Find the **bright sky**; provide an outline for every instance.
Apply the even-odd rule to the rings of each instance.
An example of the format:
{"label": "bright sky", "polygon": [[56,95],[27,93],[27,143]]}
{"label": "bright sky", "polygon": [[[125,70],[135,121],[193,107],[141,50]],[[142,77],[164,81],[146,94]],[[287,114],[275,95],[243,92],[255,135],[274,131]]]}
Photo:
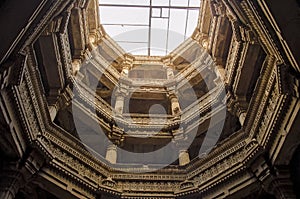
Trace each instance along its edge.
{"label": "bright sky", "polygon": [[191,36],[197,24],[200,4],[200,0],[99,0],[100,16],[101,23],[106,31],[124,50],[133,54],[134,55],[140,55],[163,56],[169,53],[173,50],[187,38]]}

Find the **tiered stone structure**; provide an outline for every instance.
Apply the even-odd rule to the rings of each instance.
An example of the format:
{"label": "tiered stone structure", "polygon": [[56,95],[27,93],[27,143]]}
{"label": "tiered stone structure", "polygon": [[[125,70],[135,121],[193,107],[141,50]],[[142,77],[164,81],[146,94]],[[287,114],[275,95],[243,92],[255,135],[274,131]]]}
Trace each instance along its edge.
{"label": "tiered stone structure", "polygon": [[[11,0],[0,3],[0,24],[3,29],[0,34],[0,38],[5,38],[0,47],[0,153],[0,198],[124,198],[181,199],[220,198],[296,198],[300,175],[299,168],[300,110],[299,91],[299,41],[289,35],[300,35],[297,5],[296,1],[286,4],[264,0],[253,1],[245,0],[201,0],[199,22],[192,36],[167,56],[161,57],[134,56],[123,51],[101,26],[97,0],[50,0],[26,2]],[[140,154],[157,150],[172,142],[174,153],[144,159],[124,158],[124,150]],[[100,137],[94,129],[101,129],[106,138]],[[217,131],[222,121],[224,111],[224,127]],[[215,143],[214,136],[221,136]],[[225,97],[221,94],[225,87]]]}

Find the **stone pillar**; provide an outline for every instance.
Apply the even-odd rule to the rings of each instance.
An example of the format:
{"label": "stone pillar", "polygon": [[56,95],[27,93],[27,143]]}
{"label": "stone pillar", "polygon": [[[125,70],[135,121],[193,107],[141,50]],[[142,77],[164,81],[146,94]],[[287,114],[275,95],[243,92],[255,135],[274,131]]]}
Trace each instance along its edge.
{"label": "stone pillar", "polygon": [[121,73],[121,76],[128,77],[129,71],[129,66],[124,66]]}
{"label": "stone pillar", "polygon": [[57,114],[58,110],[56,106],[55,105],[51,105],[48,107],[51,120],[51,121],[55,121],[54,120]]}
{"label": "stone pillar", "polygon": [[77,75],[75,74],[79,71],[81,62],[79,59],[75,59],[74,61],[73,59],[72,65],[73,75]]}
{"label": "stone pillar", "polygon": [[117,93],[119,94],[116,94],[115,109],[118,114],[122,114],[123,113],[124,105],[124,97],[121,93]]}
{"label": "stone pillar", "polygon": [[110,163],[115,164],[116,164],[117,160],[117,146],[115,144],[111,143],[110,143],[107,148],[106,155],[106,161],[107,159]]}
{"label": "stone pillar", "polygon": [[176,95],[172,93],[169,97],[171,102],[171,107],[172,115],[179,115],[181,111],[180,105],[178,99]]}
{"label": "stone pillar", "polygon": [[278,176],[270,182],[268,189],[266,191],[270,193],[275,196],[276,199],[288,199],[297,198],[294,192],[293,185],[290,179],[290,177],[286,177]]}
{"label": "stone pillar", "polygon": [[96,35],[94,34],[90,34],[89,37],[89,46],[91,49],[89,50],[93,50],[97,48],[96,43]]}
{"label": "stone pillar", "polygon": [[267,192],[275,196],[276,199],[290,199],[297,198],[294,191],[293,186],[292,180],[291,179],[291,175],[293,175],[290,171],[289,167],[285,165],[281,165],[282,168],[276,168],[275,166],[276,176],[270,176],[264,181],[263,182],[263,187],[265,190]]}
{"label": "stone pillar", "polygon": [[10,199],[14,199],[19,189],[22,185],[23,184],[22,180],[22,176],[20,172],[11,170],[7,170],[9,171],[3,171],[1,175],[0,176],[0,198]]}
{"label": "stone pillar", "polygon": [[191,161],[190,160],[189,154],[187,149],[183,149],[185,150],[179,150],[179,165],[182,166],[187,164]]}
{"label": "stone pillar", "polygon": [[223,66],[221,65],[217,65],[215,68],[215,72],[220,79],[224,82],[225,80],[225,74],[226,72]]}
{"label": "stone pillar", "polygon": [[245,112],[241,112],[239,115],[239,120],[242,127],[244,124],[245,119],[246,115],[246,113]]}
{"label": "stone pillar", "polygon": [[281,187],[277,187],[274,191],[274,195],[276,198],[277,199],[290,199],[294,198],[295,199],[297,198],[294,192],[292,184],[288,185],[290,186],[286,185]]}
{"label": "stone pillar", "polygon": [[190,143],[189,144],[189,139],[187,135],[185,135],[185,132],[183,128],[180,128],[172,131],[174,138],[175,144],[178,151],[178,153],[179,165],[182,166],[187,164],[190,162],[190,158],[188,150],[190,144],[192,143],[190,139]]}

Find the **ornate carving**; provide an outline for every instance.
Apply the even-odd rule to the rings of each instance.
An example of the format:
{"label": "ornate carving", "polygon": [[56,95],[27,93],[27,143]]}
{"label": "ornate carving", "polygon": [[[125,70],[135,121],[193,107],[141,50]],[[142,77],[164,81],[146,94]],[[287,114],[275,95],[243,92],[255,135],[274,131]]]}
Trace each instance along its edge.
{"label": "ornate carving", "polygon": [[102,183],[102,185],[112,188],[115,188],[116,186],[116,182],[111,179],[113,178],[109,177],[108,178],[103,180]]}
{"label": "ornate carving", "polygon": [[20,84],[22,80],[23,74],[27,59],[27,56],[25,56],[19,55],[21,56],[17,57],[15,62],[9,62],[9,61],[3,64],[3,66],[1,66],[0,75],[0,90],[1,90],[10,85],[18,85]]}
{"label": "ornate carving", "polygon": [[[226,184],[239,180],[237,176],[247,172],[247,168],[253,159],[257,157],[272,141],[272,137],[277,133],[276,128],[279,119],[284,117],[284,108],[288,102],[286,95],[290,89],[285,90],[285,81],[275,68],[276,60],[280,62],[281,58],[264,27],[259,17],[253,9],[250,1],[241,1],[241,7],[245,12],[253,29],[242,27],[234,20],[233,29],[235,33],[227,62],[226,70],[228,71],[227,82],[232,86],[237,69],[238,58],[242,50],[242,42],[257,42],[255,35],[257,33],[267,50],[268,58],[262,69],[259,81],[253,95],[249,110],[249,121],[247,127],[222,142],[205,157],[199,157],[183,168],[173,167],[171,166],[152,173],[134,173],[132,171],[145,172],[148,168],[121,168],[121,173],[106,165],[102,158],[97,159],[82,146],[80,142],[47,120],[47,105],[34,63],[32,49],[28,50],[28,67],[17,75],[14,90],[15,100],[24,128],[28,135],[29,144],[38,149],[47,157],[47,168],[51,168],[49,175],[58,176],[63,174],[64,178],[75,184],[85,187],[86,192],[101,191],[118,195],[123,194],[124,198],[139,194],[146,197],[152,194],[153,198],[182,196],[194,192],[209,192],[222,183]],[[115,112],[101,97],[97,96],[81,82],[76,82],[69,73],[71,65],[71,55],[67,31],[59,32],[59,27],[66,27],[65,18],[58,17],[53,24],[49,26],[50,31],[59,33],[60,52],[67,76],[78,95],[83,107],[87,110],[96,110],[92,117],[103,119],[101,125],[111,126],[110,138],[122,142],[125,129],[112,125]],[[218,85],[209,93],[198,100],[182,111],[181,120],[185,122],[185,126],[193,128],[194,123],[198,124],[211,117],[210,106],[222,103],[220,96],[220,86]],[[99,58],[92,62],[95,73],[105,75],[113,85],[118,86],[126,92],[142,84],[141,80],[125,81],[120,86],[118,82],[121,75],[115,67],[108,67],[112,64],[98,53],[85,51],[86,57],[95,56]],[[126,115],[119,118],[121,123],[131,131],[136,131],[140,133],[148,133],[163,125],[172,130],[177,126],[179,118],[173,117],[168,118],[152,117],[154,125],[149,123],[149,118],[140,116],[133,117],[133,124],[126,123]],[[188,67],[175,76],[175,80],[180,82],[180,87],[185,85],[184,79],[190,80],[197,76],[196,70],[202,70],[213,63],[207,57],[201,50],[199,59],[189,65],[198,64],[198,68]],[[124,58],[122,53],[109,38],[102,38],[120,58],[126,66],[136,62],[145,63],[145,57],[133,60],[128,56]],[[149,62],[171,64],[180,56],[179,52],[189,49],[193,43],[188,41],[162,62],[154,58]],[[169,81],[161,81],[151,80],[146,84],[155,85],[151,92],[161,92],[160,86],[165,86],[170,90],[175,90],[174,84]],[[1,71],[0,76],[1,89],[5,89],[9,84],[13,66]],[[72,97],[71,89],[67,87],[60,97],[66,99],[60,104],[68,103]],[[219,3],[212,6],[216,15],[225,15],[225,7]],[[211,33],[211,45],[215,42],[212,38],[220,16],[213,18]],[[87,21],[83,18],[80,34],[87,36],[87,32],[82,29],[87,29]],[[35,171],[39,166],[31,156],[29,162],[34,167],[27,167]],[[140,127],[144,123],[150,124],[146,128]],[[298,90],[294,88],[295,96],[299,96]],[[236,106],[237,102],[232,100],[232,106]],[[159,132],[164,135],[169,132]],[[79,4],[86,4],[82,0]],[[48,20],[49,16],[42,20]],[[21,76],[24,75],[23,82]],[[195,119],[200,116],[199,120]],[[56,9],[57,5],[52,9]]]}

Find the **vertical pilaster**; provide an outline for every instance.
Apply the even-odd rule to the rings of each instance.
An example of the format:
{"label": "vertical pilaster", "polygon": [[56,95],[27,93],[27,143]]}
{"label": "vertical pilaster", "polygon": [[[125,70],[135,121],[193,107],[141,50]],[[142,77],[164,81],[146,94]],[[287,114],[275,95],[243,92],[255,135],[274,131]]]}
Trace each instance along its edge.
{"label": "vertical pilaster", "polygon": [[294,192],[293,185],[291,178],[291,174],[289,168],[286,166],[277,166],[279,167],[275,168],[276,174],[269,177],[269,179],[264,182],[264,186],[263,186],[265,190],[266,191],[270,193],[276,197],[276,199],[295,199],[297,198]]}
{"label": "vertical pilaster", "polygon": [[171,107],[172,115],[179,115],[181,112],[181,110],[179,102],[177,96],[173,93],[172,92],[169,96],[169,98],[171,102]]}
{"label": "vertical pilaster", "polygon": [[15,197],[15,196],[23,183],[22,180],[22,175],[20,172],[12,170],[4,170],[6,171],[2,171],[0,175],[0,198],[10,199],[14,199]]}
{"label": "vertical pilaster", "polygon": [[117,93],[116,95],[115,108],[115,109],[118,114],[122,114],[123,113],[124,105],[124,97],[121,93]]}
{"label": "vertical pilaster", "polygon": [[107,148],[106,155],[106,161],[107,159],[110,163],[115,164],[116,164],[117,160],[117,146],[115,144],[111,143],[110,143]]}
{"label": "vertical pilaster", "polygon": [[49,112],[51,120],[51,121],[55,121],[54,120],[57,114],[58,110],[56,106],[54,105],[50,105],[49,108]]}
{"label": "vertical pilaster", "polygon": [[181,149],[183,150],[179,150],[179,165],[182,166],[188,164],[190,161],[190,157],[187,149]]}
{"label": "vertical pilaster", "polygon": [[217,65],[215,68],[215,73],[217,74],[218,78],[219,78],[224,82],[226,77],[225,74],[226,72],[223,66],[221,65]]}
{"label": "vertical pilaster", "polygon": [[189,144],[187,134],[186,136],[183,128],[178,128],[180,129],[173,130],[173,134],[175,142],[175,144],[178,150],[178,155],[179,165],[182,166],[183,166],[189,163],[190,162],[190,158],[188,150],[189,146]]}
{"label": "vertical pilaster", "polygon": [[121,74],[123,77],[128,77],[129,69],[129,68],[130,67],[127,66],[123,67]]}
{"label": "vertical pilaster", "polygon": [[239,121],[242,126],[244,125],[244,123],[246,116],[246,112],[240,112],[239,115]]}

